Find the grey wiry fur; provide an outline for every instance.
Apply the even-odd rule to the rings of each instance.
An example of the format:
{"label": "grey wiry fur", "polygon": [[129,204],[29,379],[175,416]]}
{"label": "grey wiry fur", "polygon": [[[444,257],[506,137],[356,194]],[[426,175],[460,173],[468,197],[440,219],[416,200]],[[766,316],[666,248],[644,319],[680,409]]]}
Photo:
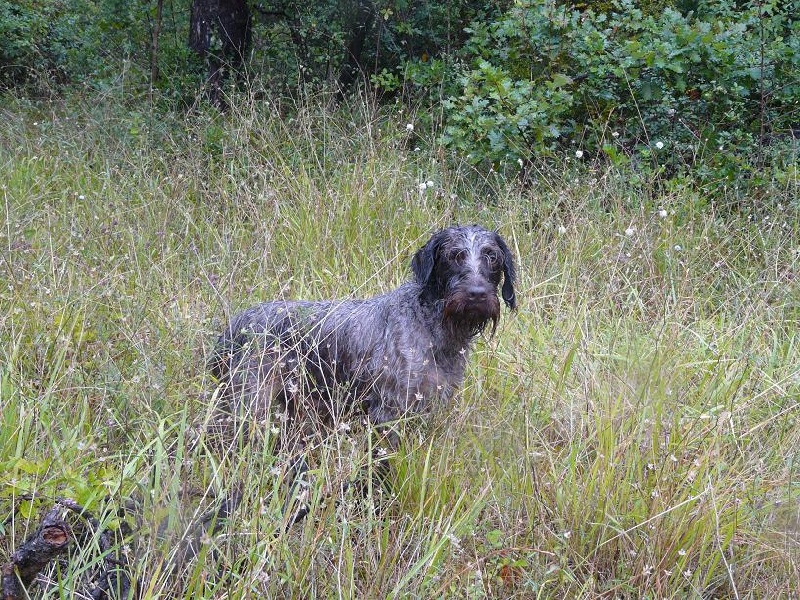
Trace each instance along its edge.
{"label": "grey wiry fur", "polygon": [[474,339],[490,322],[493,332],[500,314],[498,287],[505,304],[512,309],[517,305],[513,286],[515,270],[510,250],[498,234],[476,226],[446,228],[433,236],[412,258],[413,280],[389,293],[368,299],[314,302],[281,300],[259,304],[235,316],[219,340],[210,367],[221,387],[220,396],[224,405],[234,414],[257,420],[267,419],[270,410],[277,408],[303,429],[331,421],[336,415],[356,407],[364,408],[372,425],[380,425],[412,413],[424,412],[434,404],[448,401],[462,382],[468,353]]}

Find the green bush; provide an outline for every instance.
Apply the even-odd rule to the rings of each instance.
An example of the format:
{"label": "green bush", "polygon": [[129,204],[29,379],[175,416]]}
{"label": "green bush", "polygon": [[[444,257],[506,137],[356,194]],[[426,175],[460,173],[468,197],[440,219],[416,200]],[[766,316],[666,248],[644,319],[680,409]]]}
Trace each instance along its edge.
{"label": "green bush", "polygon": [[487,163],[513,169],[535,158],[577,153],[582,159],[597,158],[615,163],[657,164],[671,175],[681,174],[690,166],[701,178],[721,180],[760,166],[751,158],[764,142],[797,122],[800,22],[794,16],[800,7],[799,2],[750,4],[738,9],[730,2],[702,4],[696,13],[683,14],[669,7],[654,15],[646,15],[629,0],[619,0],[611,13],[583,12],[542,0],[522,0],[495,22],[470,27],[471,38],[462,51],[463,65],[449,85],[456,90],[445,101],[444,143],[468,155],[474,164]]}

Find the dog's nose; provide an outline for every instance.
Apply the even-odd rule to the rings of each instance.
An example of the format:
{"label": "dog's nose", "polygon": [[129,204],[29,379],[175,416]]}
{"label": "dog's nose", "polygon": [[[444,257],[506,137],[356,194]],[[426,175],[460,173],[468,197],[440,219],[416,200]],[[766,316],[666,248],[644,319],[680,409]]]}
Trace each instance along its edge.
{"label": "dog's nose", "polygon": [[467,291],[468,299],[473,302],[483,301],[487,298],[490,292],[485,286],[473,285],[468,288]]}

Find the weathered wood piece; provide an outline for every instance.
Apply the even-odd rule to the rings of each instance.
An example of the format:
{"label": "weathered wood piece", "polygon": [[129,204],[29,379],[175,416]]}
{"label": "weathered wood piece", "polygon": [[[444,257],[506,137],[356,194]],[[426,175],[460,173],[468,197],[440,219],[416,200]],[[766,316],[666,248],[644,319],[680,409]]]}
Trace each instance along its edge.
{"label": "weathered wood piece", "polygon": [[56,506],[48,512],[35,532],[12,554],[10,562],[2,566],[2,583],[0,587],[3,600],[14,600],[27,598],[26,589],[33,581],[41,570],[52,560],[67,550],[72,539],[72,534],[68,525],[62,518],[63,511],[60,506]]}

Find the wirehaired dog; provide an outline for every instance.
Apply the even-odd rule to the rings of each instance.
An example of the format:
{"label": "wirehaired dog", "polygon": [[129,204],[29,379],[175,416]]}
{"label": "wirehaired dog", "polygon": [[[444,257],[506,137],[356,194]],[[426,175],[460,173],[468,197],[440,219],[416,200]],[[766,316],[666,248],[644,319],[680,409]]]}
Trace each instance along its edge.
{"label": "wirehaired dog", "polygon": [[[446,228],[437,233],[412,257],[413,280],[388,293],[368,299],[309,302],[280,300],[259,304],[235,316],[220,337],[209,367],[219,384],[219,398],[224,409],[241,421],[267,421],[277,412],[292,425],[288,433],[302,446],[302,438],[331,424],[343,413],[361,408],[372,426],[386,426],[408,415],[424,414],[436,405],[448,403],[463,380],[468,353],[476,337],[489,326],[494,334],[501,312],[500,297],[509,309],[516,308],[514,261],[506,243],[499,234],[476,225]],[[304,460],[299,457],[295,474],[305,470]],[[388,432],[390,446],[397,443],[396,434]]]}

